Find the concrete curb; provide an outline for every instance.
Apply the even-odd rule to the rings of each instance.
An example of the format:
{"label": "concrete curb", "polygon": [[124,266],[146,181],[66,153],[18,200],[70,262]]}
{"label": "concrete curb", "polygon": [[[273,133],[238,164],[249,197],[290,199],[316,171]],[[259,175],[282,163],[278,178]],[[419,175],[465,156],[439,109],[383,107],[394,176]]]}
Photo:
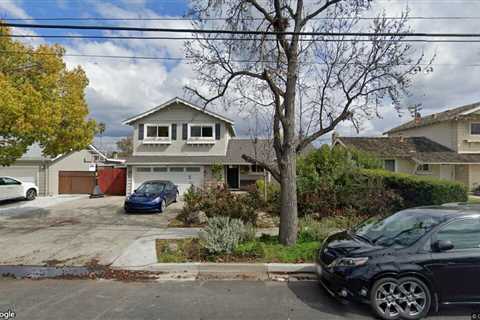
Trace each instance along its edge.
{"label": "concrete curb", "polygon": [[257,275],[260,277],[268,276],[270,274],[296,274],[300,273],[305,274],[311,274],[315,273],[315,264],[311,263],[206,263],[192,262],[190,263],[157,263],[146,266],[132,267],[113,267],[113,269],[137,271],[147,271],[167,273],[178,274],[182,274],[186,273],[190,274],[194,274],[198,276],[209,275],[242,275],[246,274],[253,275]]}

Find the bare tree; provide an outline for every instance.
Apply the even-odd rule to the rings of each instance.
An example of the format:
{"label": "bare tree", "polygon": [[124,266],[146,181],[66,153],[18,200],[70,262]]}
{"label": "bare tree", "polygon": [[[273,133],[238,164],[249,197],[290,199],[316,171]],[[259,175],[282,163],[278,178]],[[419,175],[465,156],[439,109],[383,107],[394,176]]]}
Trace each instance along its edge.
{"label": "bare tree", "polygon": [[[369,0],[322,0],[305,2],[301,0],[243,0],[233,1],[211,0],[192,0],[193,25],[199,29],[216,29],[234,31],[233,35],[210,33],[195,34],[196,39],[186,43],[186,52],[198,74],[198,82],[195,87],[189,86],[187,90],[203,100],[205,106],[211,103],[223,101],[226,105],[270,109],[272,114],[273,145],[275,152],[275,164],[244,156],[246,160],[268,170],[281,186],[280,242],[286,245],[295,244],[297,234],[296,154],[320,137],[332,131],[342,121],[351,121],[357,128],[362,119],[378,115],[378,109],[383,104],[391,104],[396,108],[400,108],[400,98],[408,92],[412,76],[423,59],[423,53],[412,59],[414,48],[402,39],[401,33],[409,32],[406,12],[398,19],[389,19],[382,15],[367,24],[359,17],[372,7]],[[367,36],[341,34],[368,31],[374,35]],[[262,31],[255,34],[242,32],[247,30]],[[224,21],[215,17],[228,17]],[[337,33],[333,37],[324,33]]]}

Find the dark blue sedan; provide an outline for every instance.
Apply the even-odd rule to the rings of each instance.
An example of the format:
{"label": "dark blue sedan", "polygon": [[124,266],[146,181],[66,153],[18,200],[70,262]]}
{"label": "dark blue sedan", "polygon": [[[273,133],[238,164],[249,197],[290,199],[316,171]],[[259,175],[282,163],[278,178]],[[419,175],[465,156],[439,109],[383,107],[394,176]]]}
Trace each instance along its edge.
{"label": "dark blue sedan", "polygon": [[137,212],[164,212],[165,208],[171,203],[177,201],[178,193],[178,189],[176,185],[169,181],[155,180],[147,181],[140,185],[141,186],[125,199],[124,209],[126,213]]}

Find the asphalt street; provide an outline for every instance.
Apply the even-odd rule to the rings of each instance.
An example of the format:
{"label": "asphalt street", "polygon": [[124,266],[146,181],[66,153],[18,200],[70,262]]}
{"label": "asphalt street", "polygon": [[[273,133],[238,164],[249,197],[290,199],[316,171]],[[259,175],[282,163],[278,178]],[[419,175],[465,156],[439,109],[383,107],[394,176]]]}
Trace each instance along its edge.
{"label": "asphalt street", "polygon": [[[16,319],[58,320],[95,319],[155,319],[159,320],[174,319],[323,319],[373,319],[368,306],[355,304],[343,305],[332,299],[321,289],[315,281],[277,282],[243,281],[205,281],[131,282],[80,280],[18,280],[6,279],[0,281],[0,314],[9,309],[15,311]],[[461,308],[442,308],[439,313],[430,315],[429,319],[459,319],[466,320],[471,318],[471,313],[480,309],[472,306]]]}

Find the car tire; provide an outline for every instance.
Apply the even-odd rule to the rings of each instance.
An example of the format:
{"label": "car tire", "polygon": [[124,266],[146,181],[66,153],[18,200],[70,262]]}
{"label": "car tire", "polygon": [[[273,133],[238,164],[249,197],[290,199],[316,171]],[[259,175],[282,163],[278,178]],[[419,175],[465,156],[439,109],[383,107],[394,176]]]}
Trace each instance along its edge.
{"label": "car tire", "polygon": [[164,212],[166,208],[166,204],[165,200],[162,200],[160,204],[160,207],[159,212],[162,213]]}
{"label": "car tire", "polygon": [[[432,295],[428,286],[421,279],[414,277],[404,277],[399,280],[399,286],[403,287],[403,291],[409,291],[410,295],[410,302],[414,307],[403,313],[401,317],[408,320],[414,320],[421,319],[427,316],[429,312],[431,306],[432,300]],[[416,308],[420,308],[416,310],[411,310]]]}
{"label": "car tire", "polygon": [[30,189],[28,190],[27,190],[25,198],[27,201],[31,201],[35,199],[37,195],[37,193],[35,189]]}
{"label": "car tire", "polygon": [[393,312],[395,307],[392,308],[391,302],[387,302],[383,303],[380,299],[387,298],[386,294],[382,292],[382,289],[385,290],[388,295],[389,301],[391,301],[391,296],[394,291],[394,288],[398,287],[398,280],[394,278],[384,277],[386,278],[381,278],[374,283],[370,292],[370,303],[371,307],[376,315],[380,318],[386,320],[392,320],[400,318],[400,311]]}
{"label": "car tire", "polygon": [[399,279],[385,277],[376,281],[372,287],[370,294],[370,303],[372,308],[376,315],[382,319],[388,320],[401,319],[415,320],[423,318],[428,314],[431,304],[431,295],[430,291],[424,282],[417,278],[413,277],[406,277]]}

